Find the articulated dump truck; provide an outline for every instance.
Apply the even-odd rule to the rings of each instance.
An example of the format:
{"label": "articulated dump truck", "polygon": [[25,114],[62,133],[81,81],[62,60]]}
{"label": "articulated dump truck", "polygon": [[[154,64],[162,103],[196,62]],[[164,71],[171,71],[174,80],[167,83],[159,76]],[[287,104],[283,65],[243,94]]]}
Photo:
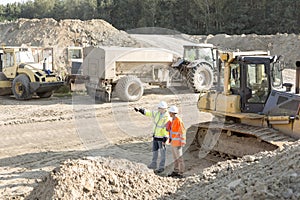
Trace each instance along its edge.
{"label": "articulated dump truck", "polygon": [[173,62],[173,53],[165,50],[152,48],[140,48],[118,47],[88,47],[84,49],[85,56],[83,63],[83,75],[89,79],[85,83],[88,94],[92,97],[95,97],[95,100],[101,100],[107,102],[111,102],[112,92],[115,91],[118,97],[123,101],[137,101],[142,97],[144,90],[144,84],[158,85],[162,87],[168,87],[169,83],[169,68]]}
{"label": "articulated dump truck", "polygon": [[219,54],[222,71],[219,81],[222,80],[221,88],[214,90],[210,90],[199,95],[198,106],[199,111],[210,113],[214,116],[212,121],[192,125],[187,131],[187,136],[193,137],[192,144],[190,150],[199,150],[199,156],[204,157],[210,152],[219,153],[225,157],[234,158],[267,150],[273,150],[285,144],[295,141],[300,138],[300,127],[299,112],[300,106],[299,83],[300,62],[297,62],[296,92],[291,91],[292,84],[288,83],[283,83],[282,72],[284,68],[284,63],[281,56],[271,56],[266,52],[220,52]]}
{"label": "articulated dump truck", "polygon": [[41,98],[49,98],[53,93],[53,91],[57,89],[65,83],[59,80],[58,76],[50,70],[46,68],[45,61],[44,64],[45,65],[35,62],[33,56],[32,51],[27,48],[15,47],[8,47],[0,49],[0,56],[1,60],[0,65],[0,95],[9,95],[13,94],[16,99],[23,100],[31,99],[35,94]]}
{"label": "articulated dump truck", "polygon": [[168,87],[172,84],[183,83],[188,86],[195,92],[199,92],[209,89],[214,86],[218,76],[216,64],[217,56],[217,49],[211,44],[194,44],[192,45],[184,45],[183,58],[180,58],[172,52],[165,49],[157,48],[140,48],[118,47],[86,47],[83,52],[84,56],[83,65],[83,76],[86,80],[85,83],[87,91],[91,97],[107,102],[111,101],[112,92],[115,91],[118,97],[123,101],[138,101],[142,96],[144,91],[143,84],[157,85],[164,87]]}

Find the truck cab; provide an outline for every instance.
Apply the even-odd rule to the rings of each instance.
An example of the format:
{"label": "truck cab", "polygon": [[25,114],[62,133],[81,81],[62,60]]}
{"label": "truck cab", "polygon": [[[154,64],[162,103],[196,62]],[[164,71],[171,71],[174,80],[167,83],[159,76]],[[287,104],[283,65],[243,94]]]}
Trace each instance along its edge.
{"label": "truck cab", "polygon": [[214,46],[211,44],[194,44],[192,45],[185,45],[183,46],[184,48],[183,58],[188,61],[191,62],[195,61],[196,60],[205,60],[210,63],[214,66],[213,61],[215,61],[216,55]]}
{"label": "truck cab", "polygon": [[76,75],[82,75],[82,71],[81,66],[83,62],[83,48],[81,47],[76,46],[74,47],[68,47],[67,50],[68,57],[67,55],[68,60],[69,61],[67,61],[70,68],[69,74]]}

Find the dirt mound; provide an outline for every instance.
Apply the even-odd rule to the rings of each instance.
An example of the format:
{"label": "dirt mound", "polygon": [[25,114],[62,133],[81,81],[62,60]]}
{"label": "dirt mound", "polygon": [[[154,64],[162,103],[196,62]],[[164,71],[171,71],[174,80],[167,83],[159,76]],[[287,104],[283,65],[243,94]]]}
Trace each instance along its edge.
{"label": "dirt mound", "polygon": [[200,197],[203,199],[300,199],[300,163],[299,159],[300,153],[300,143],[299,141],[290,146],[286,146],[284,150],[277,150],[273,152],[262,152],[258,154],[246,156],[240,159],[218,163],[218,164],[207,169],[201,174],[187,178],[185,184],[175,194],[165,199],[196,199]]}
{"label": "dirt mound", "polygon": [[157,176],[144,165],[131,162],[127,160],[106,158],[102,157],[98,159],[92,158],[77,160],[69,160],[63,163],[59,169],[55,170],[39,184],[39,185],[26,199],[156,199],[165,195],[169,195],[176,192],[183,182],[182,180],[175,180],[171,178]]}
{"label": "dirt mound", "polygon": [[300,47],[300,39],[299,35],[293,34],[287,34],[265,35],[258,35],[254,34],[244,35],[237,35],[217,34],[219,35],[197,36],[192,36],[188,38],[194,41],[202,43],[211,43],[222,48],[226,48],[232,50],[238,49],[242,51],[253,50],[266,50],[270,51],[271,55],[283,55],[285,59],[286,66],[290,68],[295,68],[295,62],[300,59],[299,53]]}
{"label": "dirt mound", "polygon": [[135,46],[137,47],[142,46],[136,40],[130,37],[130,35],[113,27],[112,25],[103,20],[97,19],[85,21],[68,19],[59,21],[49,18],[43,19],[20,19],[14,22],[4,23],[0,24],[0,43],[10,46],[18,46],[23,45],[45,47],[53,47],[54,55],[54,64],[58,72],[65,71],[66,51],[66,47],[75,45],[86,46]]}
{"label": "dirt mound", "polygon": [[[118,46],[139,47],[152,46],[144,42],[139,42],[128,34],[115,28],[110,24],[105,21],[100,19],[96,19],[84,21],[72,19],[68,19],[59,21],[49,18],[43,19],[20,19],[14,22],[0,23],[0,42],[3,44],[14,46],[25,44],[33,46],[39,46],[46,47],[50,46],[54,48],[55,66],[60,69],[65,67],[64,60],[60,58],[65,56],[66,52],[64,51],[66,47],[78,44],[81,46]],[[219,35],[198,36],[192,36],[184,35],[183,38],[198,43],[211,43],[223,49],[240,50],[244,51],[249,50],[269,50],[273,54],[284,55],[286,63],[289,68],[295,68],[295,61],[300,59],[298,53],[300,49],[300,39],[299,35],[293,34],[259,35],[254,34],[244,35],[237,35],[217,34]]]}
{"label": "dirt mound", "polygon": [[[157,176],[144,165],[128,161],[108,158],[90,158],[78,160],[69,160],[65,162],[58,168],[52,172],[40,182],[32,171],[42,169],[41,165],[27,171],[18,176],[28,176],[31,181],[37,180],[37,186],[26,199],[158,199],[241,199],[300,199],[300,171],[299,154],[300,142],[281,151],[266,152],[251,156],[247,156],[238,160],[226,161],[209,168],[202,173],[181,180]],[[56,58],[55,66],[64,68],[64,59],[60,59],[65,55],[65,48],[78,43],[83,46],[93,45],[118,46],[141,46],[145,45],[138,42],[125,32],[116,29],[108,23],[102,20],[91,20],[87,21],[69,20],[56,21],[52,19],[19,19],[18,21],[0,24],[0,42],[9,45],[53,46]],[[272,36],[259,36],[254,34],[250,35],[232,36],[222,34],[214,36],[193,36],[189,38],[196,42],[205,42],[230,49],[251,50],[270,50],[272,54],[283,54],[289,67],[293,67],[300,48],[299,37],[293,34],[279,34]],[[62,134],[77,132],[70,121],[74,118],[72,109],[55,105],[51,99],[50,111],[42,112],[41,107],[37,107],[37,103],[29,103],[28,109],[33,109],[29,112],[11,112],[6,104],[0,125],[6,125],[6,141],[11,141],[3,147],[9,156],[14,155],[6,149],[10,146],[15,147],[17,143],[14,139],[10,139],[12,127],[19,132],[23,131],[19,126],[23,124],[40,123],[44,122],[50,127],[50,123],[62,121],[66,128]],[[75,148],[73,143],[58,137],[62,141],[57,142],[53,134],[61,129],[57,125],[56,129],[50,130],[36,141],[49,145],[40,149],[48,151],[52,148]],[[13,182],[5,185],[14,189],[12,185],[19,185],[13,173],[6,174],[8,169],[4,165],[5,176],[2,180],[6,179]],[[22,149],[22,154],[27,151],[32,152],[39,149],[35,146],[25,146],[33,141],[30,139]],[[106,124],[106,131],[116,135],[120,133],[119,129],[111,131],[112,124]],[[290,70],[286,72],[287,80],[293,82],[294,70]],[[17,133],[24,137],[36,137],[35,132],[31,135],[25,131],[25,135]],[[59,162],[56,157],[45,158],[51,161]],[[49,140],[48,135],[53,137],[48,144],[43,142]],[[19,103],[12,100],[12,108]],[[143,103],[149,104],[149,95]],[[42,158],[37,157],[37,166]],[[35,186],[35,183],[31,185],[27,181],[26,185]],[[96,116],[101,118],[101,113]],[[102,117],[108,122],[107,117]],[[14,158],[19,162],[19,157]],[[52,147],[58,143],[58,147]],[[9,189],[3,193],[9,193]],[[21,193],[24,188],[20,188]],[[40,129],[36,132],[41,133]]]}
{"label": "dirt mound", "polygon": [[51,46],[65,48],[65,47],[74,45],[78,43],[83,46],[95,45],[114,46],[132,46],[137,45],[136,41],[129,36],[126,32],[118,30],[104,20],[98,19],[85,21],[68,19],[59,21],[49,18],[43,19],[20,19],[14,22],[0,24],[0,39],[1,43],[5,43],[7,45],[17,45],[28,44],[34,46]]}
{"label": "dirt mound", "polygon": [[156,175],[144,165],[131,162],[127,160],[120,160],[108,158],[90,158],[78,160],[69,160],[63,163],[60,168],[55,170],[39,184],[27,198],[28,199],[106,199],[197,199],[200,197],[203,199],[300,199],[300,163],[299,159],[300,153],[300,142],[297,142],[290,146],[286,146],[283,150],[278,150],[271,152],[262,152],[258,154],[246,156],[237,160],[221,162],[211,167],[204,170],[203,173],[188,177],[185,179],[177,179],[162,177]]}

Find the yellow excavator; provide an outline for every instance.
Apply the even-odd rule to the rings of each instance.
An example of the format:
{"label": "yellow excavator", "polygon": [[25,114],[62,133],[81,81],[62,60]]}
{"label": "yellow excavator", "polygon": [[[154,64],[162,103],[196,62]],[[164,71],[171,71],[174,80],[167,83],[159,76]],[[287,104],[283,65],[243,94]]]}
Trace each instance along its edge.
{"label": "yellow excavator", "polygon": [[48,98],[52,96],[53,91],[57,89],[65,83],[59,80],[58,76],[54,73],[48,69],[47,69],[45,65],[35,62],[32,52],[28,48],[16,47],[2,47],[0,50],[0,95],[9,95],[13,94],[16,99],[23,100],[31,99],[35,94],[41,98]]}
{"label": "yellow excavator", "polygon": [[199,155],[204,157],[209,152],[218,152],[234,158],[256,153],[266,150],[273,150],[287,143],[292,142],[300,138],[300,124],[299,113],[300,105],[299,86],[300,62],[297,62],[296,92],[291,92],[292,84],[288,83],[283,83],[282,72],[284,68],[284,63],[281,56],[272,56],[267,53],[254,51],[250,52],[219,52],[220,61],[219,68],[219,87],[200,94],[198,102],[198,109],[202,112],[207,112],[213,115],[212,121],[192,125],[187,131],[187,135],[194,136],[193,144],[200,149]]}

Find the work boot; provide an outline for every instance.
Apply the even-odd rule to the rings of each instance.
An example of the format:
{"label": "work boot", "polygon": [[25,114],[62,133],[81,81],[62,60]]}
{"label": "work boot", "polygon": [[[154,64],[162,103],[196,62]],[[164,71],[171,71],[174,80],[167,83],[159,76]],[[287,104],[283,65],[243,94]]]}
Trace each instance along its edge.
{"label": "work boot", "polygon": [[180,178],[178,179],[184,178],[184,175],[180,174],[177,175],[172,178]]}
{"label": "work boot", "polygon": [[172,173],[167,176],[170,177],[174,177],[179,175],[178,172],[174,172],[174,170]]}
{"label": "work boot", "polygon": [[165,170],[162,168],[160,169],[154,170],[154,173],[161,173]]}
{"label": "work boot", "polygon": [[150,169],[151,169],[155,170],[156,168],[156,166],[149,164],[151,165],[146,166]]}

